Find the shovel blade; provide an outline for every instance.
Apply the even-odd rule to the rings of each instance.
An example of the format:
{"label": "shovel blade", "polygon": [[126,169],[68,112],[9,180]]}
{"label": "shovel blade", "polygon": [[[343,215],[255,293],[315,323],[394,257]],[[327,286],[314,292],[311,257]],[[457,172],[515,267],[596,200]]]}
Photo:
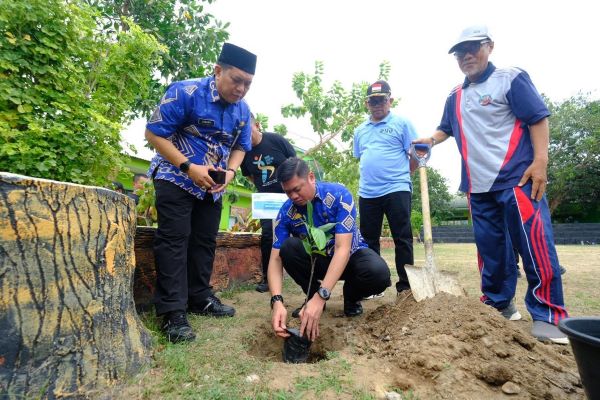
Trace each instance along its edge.
{"label": "shovel blade", "polygon": [[464,289],[458,283],[454,274],[446,272],[442,272],[432,269],[405,265],[405,267],[413,296],[418,303],[427,298],[433,298],[437,293],[443,292],[458,296],[466,296]]}

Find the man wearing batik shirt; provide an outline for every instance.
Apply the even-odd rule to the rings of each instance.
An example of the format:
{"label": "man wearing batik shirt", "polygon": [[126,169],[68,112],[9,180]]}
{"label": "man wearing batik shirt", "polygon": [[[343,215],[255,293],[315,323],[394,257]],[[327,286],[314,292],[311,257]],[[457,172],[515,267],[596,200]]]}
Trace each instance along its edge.
{"label": "man wearing batik shirt", "polygon": [[[274,224],[274,241],[268,269],[268,280],[271,293],[272,325],[277,336],[289,337],[286,327],[287,311],[283,303],[282,288],[283,268],[308,296],[308,301],[298,313],[301,319],[300,334],[314,340],[319,334],[319,323],[325,304],[338,280],[345,280],[343,290],[345,315],[351,317],[362,314],[361,299],[381,292],[391,285],[389,268],[384,260],[365,244],[356,225],[356,208],[351,194],[343,185],[335,183],[316,182],[314,174],[303,160],[293,157],[284,162],[277,168],[277,177],[289,199],[281,208]],[[324,254],[312,254],[315,259],[314,273],[311,280],[311,258],[305,249],[302,239],[306,239],[309,226],[318,227],[334,223],[328,231],[332,236],[326,243]],[[312,215],[307,214],[312,210]]]}
{"label": "man wearing batik shirt", "polygon": [[548,110],[527,73],[519,68],[496,68],[488,59],[495,45],[486,26],[473,26],[464,30],[448,53],[453,53],[465,78],[464,83],[455,88],[447,99],[440,125],[432,137],[415,141],[433,146],[453,135],[462,157],[462,178],[460,190],[468,194],[481,276],[482,301],[499,310],[509,321],[522,318],[512,300],[515,294],[517,274],[512,246],[516,248],[521,256],[528,283],[525,304],[533,319],[532,335],[540,340],[564,344],[568,343],[567,337],[555,326],[568,315],[564,304],[559,260],[555,249],[549,210],[545,196],[549,137]]}
{"label": "man wearing batik shirt", "polygon": [[[195,340],[195,335],[187,320],[186,312],[218,317],[234,315],[235,309],[221,303],[211,290],[210,281],[216,247],[216,239],[221,215],[223,190],[234,177],[246,151],[251,149],[250,109],[243,99],[249,89],[255,72],[256,55],[227,42],[223,47],[212,76],[201,79],[192,79],[171,84],[146,126],[146,138],[157,151],[148,173],[154,182],[158,223],[154,244],[157,278],[154,301],[157,315],[164,316],[162,330],[171,342]],[[218,172],[226,177],[221,181],[212,172]]]}

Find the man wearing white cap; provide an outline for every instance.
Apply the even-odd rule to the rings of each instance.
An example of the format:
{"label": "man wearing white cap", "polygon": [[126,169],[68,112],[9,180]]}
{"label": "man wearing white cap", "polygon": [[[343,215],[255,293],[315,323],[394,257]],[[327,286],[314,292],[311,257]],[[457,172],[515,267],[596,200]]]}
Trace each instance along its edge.
{"label": "man wearing white cap", "polygon": [[488,59],[495,46],[486,26],[473,26],[464,30],[448,51],[456,57],[460,69],[465,75],[465,81],[455,88],[447,98],[441,122],[433,136],[415,141],[435,146],[453,135],[462,158],[462,178],[460,190],[468,194],[482,282],[482,301],[500,311],[506,319],[515,320],[522,318],[512,300],[515,294],[517,275],[512,247],[516,248],[521,256],[528,283],[525,304],[533,319],[532,335],[541,340],[564,344],[568,343],[566,336],[559,331],[556,325],[568,315],[564,305],[560,266],[555,248],[548,205],[544,194],[546,190],[549,134],[548,117],[550,113],[527,73],[519,68],[496,68]]}

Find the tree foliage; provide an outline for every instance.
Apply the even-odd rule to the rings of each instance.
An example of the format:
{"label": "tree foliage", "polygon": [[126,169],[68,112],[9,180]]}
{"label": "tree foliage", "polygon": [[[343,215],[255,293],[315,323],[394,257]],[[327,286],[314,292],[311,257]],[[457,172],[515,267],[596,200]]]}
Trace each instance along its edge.
{"label": "tree foliage", "polygon": [[136,98],[145,96],[151,74],[158,64],[160,52],[164,50],[153,37],[146,34],[131,21],[127,21],[130,30],[109,36],[97,30],[95,11],[77,1],[51,0],[30,0],[26,2],[0,0],[0,170],[77,183],[102,184],[122,166],[120,138],[122,123]]}
{"label": "tree foliage", "polygon": [[355,127],[363,120],[365,114],[364,95],[367,83],[353,83],[350,90],[345,90],[339,81],[335,81],[328,90],[323,87],[324,64],[318,60],[315,64],[315,69],[313,74],[301,72],[295,73],[292,80],[292,87],[301,104],[290,104],[282,107],[282,116],[287,117],[293,117],[300,118],[308,115],[313,131],[318,137],[318,144],[305,152],[308,156],[339,136],[344,143],[350,141]]}
{"label": "tree foliage", "polygon": [[598,200],[600,196],[600,100],[591,101],[588,96],[580,94],[564,101],[556,103],[545,99],[552,114],[550,118],[550,137],[548,175],[549,182],[548,189],[548,195],[551,212],[560,219],[585,219],[594,213],[600,214],[600,208]]}
{"label": "tree foliage", "polygon": [[227,28],[230,23],[222,23],[204,10],[205,4],[210,4],[214,0],[84,0],[91,6],[99,10],[98,23],[104,33],[120,33],[128,31],[131,27],[129,20],[141,27],[145,32],[152,35],[169,50],[161,54],[161,62],[156,71],[149,75],[148,89],[149,96],[139,96],[135,109],[139,113],[149,114],[155,107],[158,100],[163,94],[165,86],[173,81],[206,76],[211,74],[223,43],[228,37]]}

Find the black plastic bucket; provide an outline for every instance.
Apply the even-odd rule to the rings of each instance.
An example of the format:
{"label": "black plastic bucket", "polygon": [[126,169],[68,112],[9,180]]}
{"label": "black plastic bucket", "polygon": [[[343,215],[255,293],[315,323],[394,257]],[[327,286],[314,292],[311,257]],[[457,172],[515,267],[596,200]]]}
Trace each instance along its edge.
{"label": "black plastic bucket", "polygon": [[571,345],[585,392],[589,400],[600,400],[600,317],[576,317],[572,318],[567,318],[559,322],[558,328],[569,337]]}
{"label": "black plastic bucket", "polygon": [[301,336],[298,330],[293,328],[288,328],[287,331],[291,336],[285,339],[282,354],[284,363],[305,363],[308,359],[310,352],[310,348],[311,342],[308,338]]}

